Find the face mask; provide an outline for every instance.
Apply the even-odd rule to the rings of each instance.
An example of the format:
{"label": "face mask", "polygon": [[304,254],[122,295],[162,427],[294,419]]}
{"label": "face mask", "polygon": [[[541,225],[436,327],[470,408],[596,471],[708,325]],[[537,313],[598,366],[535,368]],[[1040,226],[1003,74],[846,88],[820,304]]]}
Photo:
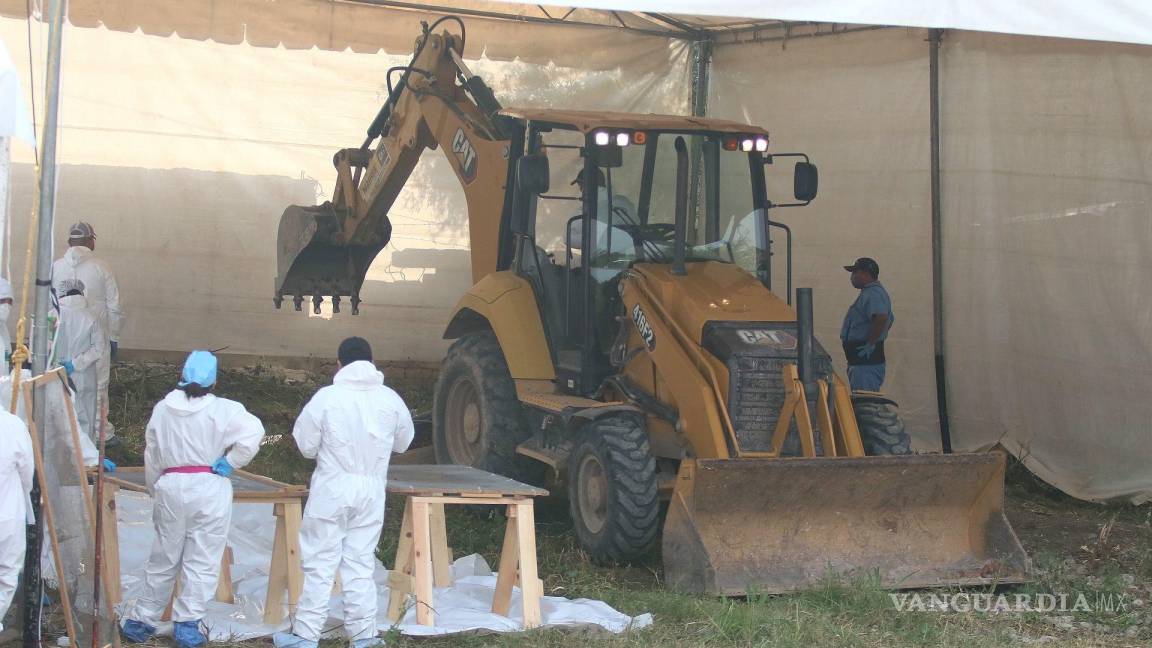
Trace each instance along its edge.
{"label": "face mask", "polygon": [[0,325],[6,325],[9,317],[11,308],[11,304],[0,304]]}

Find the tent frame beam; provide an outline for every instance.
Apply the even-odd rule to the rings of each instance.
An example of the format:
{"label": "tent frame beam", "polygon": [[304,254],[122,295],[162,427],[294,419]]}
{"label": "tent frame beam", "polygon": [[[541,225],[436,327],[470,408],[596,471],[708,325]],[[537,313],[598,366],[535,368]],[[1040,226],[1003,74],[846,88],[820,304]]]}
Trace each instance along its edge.
{"label": "tent frame beam", "polygon": [[[692,42],[709,41],[712,46],[784,41],[796,38],[831,36],[856,32],[892,28],[887,26],[861,25],[834,23],[772,21],[751,21],[736,26],[719,24],[714,27],[695,26],[676,17],[656,12],[626,12],[575,8],[571,8],[561,17],[554,16],[542,4],[534,7],[543,15],[537,16],[398,0],[332,0],[341,3],[365,5],[399,10],[467,16],[527,24],[554,25],[624,31],[640,35],[668,38]],[[598,13],[608,17],[610,22],[600,23],[570,18],[577,10]],[[626,17],[642,20],[652,28],[630,24]]]}

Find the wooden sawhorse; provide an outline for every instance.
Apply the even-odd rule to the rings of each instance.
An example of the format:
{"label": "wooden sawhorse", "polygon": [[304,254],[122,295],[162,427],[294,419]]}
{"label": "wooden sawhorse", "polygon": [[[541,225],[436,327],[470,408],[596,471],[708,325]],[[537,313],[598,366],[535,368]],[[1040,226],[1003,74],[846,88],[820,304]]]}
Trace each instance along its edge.
{"label": "wooden sawhorse", "polygon": [[[234,503],[272,503],[276,524],[263,623],[277,626],[285,617],[284,610],[285,594],[289,613],[294,612],[302,589],[302,573],[300,563],[299,533],[302,516],[302,503],[308,492],[304,487],[287,484],[237,469],[232,476]],[[136,492],[147,492],[142,467],[120,467],[113,473],[106,473],[103,494],[104,520],[116,521],[115,498],[117,492],[122,489]],[[103,528],[104,560],[112,577],[109,581],[108,597],[114,607],[122,598],[117,524],[104,523]],[[234,600],[231,582],[231,550],[226,549],[221,566],[221,575],[217,587],[216,600],[229,602]],[[178,582],[173,593],[173,599],[179,586]],[[171,600],[166,616],[170,615]]]}
{"label": "wooden sawhorse", "polygon": [[445,587],[451,584],[451,551],[448,547],[444,505],[502,505],[507,507],[507,524],[502,548],[492,611],[507,617],[510,608],[513,585],[519,582],[523,600],[523,624],[526,629],[539,626],[541,622],[540,602],[543,595],[543,588],[537,572],[533,497],[547,495],[547,491],[470,467],[438,465],[394,465],[390,469],[387,489],[389,493],[406,495],[406,502],[394,568],[389,573],[389,599],[388,618],[394,623],[399,621],[407,594],[415,594],[417,622],[422,625],[434,625],[433,586]]}

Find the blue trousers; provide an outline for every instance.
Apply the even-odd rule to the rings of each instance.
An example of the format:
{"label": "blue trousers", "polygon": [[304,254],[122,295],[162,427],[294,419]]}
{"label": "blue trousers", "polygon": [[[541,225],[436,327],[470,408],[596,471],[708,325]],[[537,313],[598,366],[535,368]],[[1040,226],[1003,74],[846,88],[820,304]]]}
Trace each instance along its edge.
{"label": "blue trousers", "polygon": [[854,391],[880,391],[885,378],[886,364],[878,364],[874,365],[850,365],[847,370],[850,387]]}

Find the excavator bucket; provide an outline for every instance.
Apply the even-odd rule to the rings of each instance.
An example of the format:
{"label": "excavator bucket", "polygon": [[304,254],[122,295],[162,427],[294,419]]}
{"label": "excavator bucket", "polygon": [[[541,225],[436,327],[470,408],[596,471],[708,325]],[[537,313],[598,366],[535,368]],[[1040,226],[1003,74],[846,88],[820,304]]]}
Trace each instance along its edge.
{"label": "excavator bucket", "polygon": [[1030,573],[1031,563],[1003,513],[1005,458],[997,453],[893,456],[888,457],[685,460],[681,464],[662,539],[667,582],[673,587],[690,592],[735,596],[753,593],[780,593],[816,587],[832,578],[877,575],[886,589],[1024,582]]}
{"label": "excavator bucket", "polygon": [[347,214],[326,203],[318,206],[289,206],[282,215],[278,231],[277,250],[277,272],[274,302],[279,309],[285,296],[292,297],[295,309],[299,311],[306,296],[311,296],[313,311],[317,313],[325,296],[331,296],[334,312],[339,312],[341,297],[350,298],[353,314],[359,314],[360,290],[369,266],[390,238],[391,226],[387,218],[381,219],[380,231],[364,238],[365,244],[349,245],[342,242],[340,235]]}

